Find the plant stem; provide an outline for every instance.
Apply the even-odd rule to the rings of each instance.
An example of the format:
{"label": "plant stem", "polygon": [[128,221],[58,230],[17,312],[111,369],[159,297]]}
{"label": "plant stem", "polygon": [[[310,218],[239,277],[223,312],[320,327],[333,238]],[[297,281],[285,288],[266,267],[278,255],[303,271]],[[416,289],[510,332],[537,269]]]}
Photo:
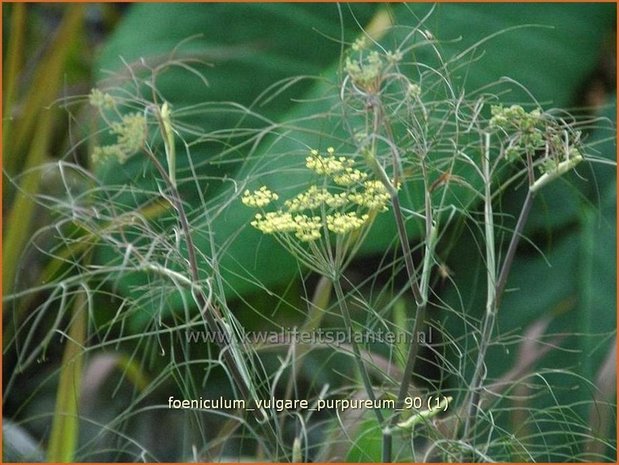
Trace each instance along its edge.
{"label": "plant stem", "polygon": [[401,208],[398,197],[394,196],[392,199],[392,207],[396,223],[399,240],[401,244],[403,256],[412,294],[418,307],[422,306],[423,300],[417,278],[415,267],[412,256],[412,252],[410,246],[402,215]]}
{"label": "plant stem", "polygon": [[[530,213],[534,198],[535,192],[529,188],[524,201],[502,265],[492,295],[494,302],[490,305],[494,312],[490,315],[487,315],[482,328],[482,339],[480,345],[480,351],[471,387],[467,419],[465,426],[464,437],[466,438],[474,426],[479,409],[481,384],[483,380],[481,375],[486,351],[490,340],[494,323],[501,301],[519,242]],[[531,174],[532,168],[529,163],[529,173]]]}
{"label": "plant stem", "polygon": [[[370,400],[375,405],[375,397],[370,378],[362,358],[358,343],[354,337],[351,338],[351,344],[356,362],[367,394]],[[353,322],[339,281],[339,277],[333,279],[333,285],[348,333],[352,335],[353,329]],[[378,407],[374,407],[373,410],[380,426],[382,427],[384,423],[384,418],[381,411]]]}
{"label": "plant stem", "polygon": [[[410,381],[419,349],[419,344],[415,336],[420,330],[425,320],[425,315],[427,304],[427,284],[430,279],[426,280],[426,289],[422,290],[419,283],[405,226],[397,190],[393,190],[391,200],[399,241],[401,245],[406,270],[410,286],[417,308],[414,325],[412,329],[413,335],[398,396],[397,404],[399,408],[407,394]],[[394,183],[399,184],[399,177],[397,167],[400,166],[401,158],[393,139],[393,135],[389,121],[385,118],[381,106],[375,111],[375,131],[382,125],[386,131],[392,153],[394,170]],[[432,228],[432,215],[429,195],[427,187],[425,191],[426,239],[429,240],[429,235]],[[428,245],[426,240],[426,254],[422,273],[427,277],[426,273],[430,273],[425,264],[428,254]],[[422,166],[424,173],[424,180],[427,184],[427,175],[424,162],[422,160]],[[394,425],[398,422],[395,416],[392,421]],[[382,182],[389,182],[388,179]]]}
{"label": "plant stem", "polygon": [[[145,151],[163,179],[171,193],[169,200],[173,207],[177,212],[187,247],[188,261],[192,284],[192,294],[200,308],[200,312],[205,320],[210,331],[218,335],[215,339],[219,345],[226,364],[226,368],[229,370],[242,397],[250,400],[250,389],[239,368],[232,352],[234,348],[230,346],[233,338],[229,332],[217,307],[212,305],[201,286],[195,248],[192,237],[187,216],[178,191],[169,176],[166,170],[155,155],[149,149]],[[258,412],[257,419],[263,420]]]}
{"label": "plant stem", "polygon": [[534,191],[528,190],[514,231],[498,278],[496,289],[496,297],[497,301],[496,306],[499,309],[501,300],[513,262],[514,256],[531,209],[534,197]]}
{"label": "plant stem", "polygon": [[[318,328],[322,321],[331,298],[332,280],[323,275],[318,282],[309,306],[307,319],[300,329],[300,333],[310,332]],[[293,362],[292,372],[286,386],[285,395],[285,399],[291,399],[293,388],[301,371],[305,355],[310,351],[310,347],[306,345],[301,344],[292,348],[295,350]],[[285,416],[280,421],[280,429],[283,429]]]}
{"label": "plant stem", "polygon": [[[400,409],[408,392],[419,350],[419,342],[416,336],[421,330],[425,322],[430,271],[432,264],[431,260],[434,241],[432,237],[433,225],[431,203],[426,168],[423,159],[421,163],[424,174],[425,189],[426,243],[421,280],[421,285],[418,279],[399,200],[397,191],[397,187],[392,186],[382,169],[375,169],[381,174],[380,178],[391,195],[391,202],[399,240],[401,246],[409,283],[417,308],[412,331],[412,338],[407,357],[406,363],[398,393],[396,404],[396,408]],[[379,127],[384,127],[393,157],[394,177],[395,186],[399,185],[399,175],[398,168],[401,162],[401,158],[393,137],[393,133],[388,120],[385,116],[381,106],[377,105],[374,114],[374,131],[377,132]],[[398,415],[393,415],[390,422],[390,426],[383,431],[383,462],[391,462],[391,430],[398,422]],[[374,158],[374,163],[378,163]]]}
{"label": "plant stem", "polygon": [[484,139],[484,149],[481,159],[482,170],[484,185],[484,236],[486,247],[486,267],[487,285],[486,308],[485,317],[483,323],[478,355],[469,391],[469,401],[467,409],[467,415],[464,428],[464,438],[468,438],[470,432],[474,426],[478,412],[479,396],[479,390],[483,381],[484,363],[485,357],[491,338],[496,316],[496,293],[497,289],[496,268],[496,261],[492,199],[492,188],[489,156],[490,152],[490,134],[486,133]]}

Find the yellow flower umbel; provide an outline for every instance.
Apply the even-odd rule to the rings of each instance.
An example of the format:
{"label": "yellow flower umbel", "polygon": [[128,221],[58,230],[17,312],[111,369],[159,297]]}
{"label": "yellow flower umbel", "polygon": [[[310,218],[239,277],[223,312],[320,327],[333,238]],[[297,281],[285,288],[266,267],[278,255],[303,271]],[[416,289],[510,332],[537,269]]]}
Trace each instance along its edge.
{"label": "yellow flower umbel", "polygon": [[147,120],[143,113],[129,113],[122,115],[116,111],[116,115],[120,120],[114,121],[108,120],[105,115],[105,110],[116,110],[117,103],[115,98],[111,95],[103,92],[98,89],[93,89],[89,96],[89,100],[90,104],[101,112],[101,115],[108,125],[110,134],[116,137],[116,143],[109,145],[99,146],[95,146],[93,151],[92,158],[94,163],[100,162],[108,158],[116,158],[120,164],[125,163],[127,159],[142,149],[146,140],[147,134]]}
{"label": "yellow flower umbel", "polygon": [[333,275],[345,267],[365,235],[372,220],[378,212],[386,211],[390,196],[380,180],[369,179],[368,174],[356,168],[356,162],[350,157],[336,156],[334,148],[329,147],[324,156],[316,150],[311,150],[306,160],[306,167],[317,175],[322,182],[310,185],[307,189],[284,201],[280,208],[273,211],[264,211],[266,207],[279,200],[279,196],[265,185],[254,191],[245,190],[241,200],[244,205],[262,210],[254,216],[251,225],[265,234],[272,234],[287,248],[311,268],[323,274]]}
{"label": "yellow flower umbel", "polygon": [[252,207],[263,207],[267,205],[273,201],[278,199],[280,197],[278,195],[270,191],[266,186],[262,186],[259,190],[255,191],[252,193],[248,190],[245,191],[242,200],[243,204]]}

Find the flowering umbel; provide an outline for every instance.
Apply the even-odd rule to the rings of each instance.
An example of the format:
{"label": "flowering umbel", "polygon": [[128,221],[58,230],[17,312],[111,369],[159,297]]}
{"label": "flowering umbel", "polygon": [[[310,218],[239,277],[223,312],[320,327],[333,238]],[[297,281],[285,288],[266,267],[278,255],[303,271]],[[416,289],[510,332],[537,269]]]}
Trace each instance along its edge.
{"label": "flowering umbel", "polygon": [[[325,155],[321,155],[317,150],[312,150],[306,160],[306,167],[321,177],[323,181],[322,186],[312,185],[304,191],[285,201],[282,208],[275,211],[257,213],[251,225],[266,234],[291,234],[302,242],[314,242],[331,233],[338,235],[344,235],[363,228],[374,214],[386,210],[390,196],[380,181],[368,179],[368,174],[356,168],[354,159],[348,157],[335,155],[335,150],[330,147]],[[279,199],[279,195],[264,186],[252,192],[246,189],[241,200],[244,204],[250,207],[263,209]]]}
{"label": "flowering umbel", "polygon": [[530,185],[530,189],[534,192],[571,170],[584,160],[579,148],[580,132],[571,130],[563,123],[542,112],[538,109],[527,112],[519,105],[513,105],[509,107],[499,105],[491,107],[492,117],[490,121],[490,128],[499,130],[506,137],[505,156],[508,161],[517,161],[527,153],[531,155],[536,152],[543,154],[539,166],[542,175]]}
{"label": "flowering umbel", "polygon": [[[97,163],[109,158],[116,158],[120,164],[125,163],[127,159],[139,151],[143,146],[145,142],[147,134],[147,121],[145,115],[134,112],[122,115],[118,115],[119,121],[107,121],[109,126],[109,133],[115,137],[116,141],[114,144],[94,147],[92,156],[93,162]],[[116,100],[112,95],[103,92],[98,89],[93,89],[89,96],[89,101],[91,105],[99,110],[102,114],[106,110],[115,110],[117,104]]]}

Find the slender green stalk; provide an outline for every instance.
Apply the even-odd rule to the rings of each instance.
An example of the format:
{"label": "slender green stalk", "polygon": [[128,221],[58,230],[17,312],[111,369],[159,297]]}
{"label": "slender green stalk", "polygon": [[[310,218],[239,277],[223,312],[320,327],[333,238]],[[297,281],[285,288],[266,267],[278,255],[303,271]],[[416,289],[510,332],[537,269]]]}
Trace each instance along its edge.
{"label": "slender green stalk", "polygon": [[406,231],[400,204],[398,197],[394,196],[392,199],[392,207],[399,239],[401,246],[406,269],[412,293],[418,308],[422,306],[424,302],[421,293],[413,260],[412,253],[408,239],[408,235]]}
{"label": "slender green stalk", "polygon": [[[232,377],[240,395],[247,400],[257,400],[257,395],[252,385],[251,378],[246,367],[244,352],[235,344],[235,337],[230,327],[226,322],[220,311],[211,301],[211,294],[207,295],[201,285],[195,245],[193,241],[188,219],[176,183],[170,178],[169,173],[153,152],[147,148],[145,152],[163,179],[171,194],[169,201],[173,208],[177,211],[178,217],[185,239],[187,250],[189,267],[192,284],[192,294],[210,331],[217,335],[216,340],[224,360],[225,367]],[[274,447],[279,450],[279,437],[268,420],[267,412],[262,409],[255,409],[254,414],[258,422],[264,426],[269,438],[274,443]],[[276,457],[277,451],[266,451],[272,456]],[[174,143],[169,139],[167,143]],[[162,126],[162,131],[166,130]]]}
{"label": "slender green stalk", "polygon": [[484,185],[484,230],[486,249],[485,253],[487,288],[485,317],[483,323],[478,355],[476,364],[469,391],[469,399],[463,437],[468,438],[470,432],[474,426],[478,411],[479,390],[483,382],[484,362],[492,334],[496,316],[497,302],[496,295],[497,289],[496,256],[494,232],[494,223],[492,203],[492,185],[489,156],[490,152],[490,134],[486,133],[484,139],[484,148],[481,161]]}
{"label": "slender green stalk", "polygon": [[[354,355],[367,395],[374,405],[375,403],[376,397],[375,397],[370,378],[362,358],[361,352],[358,343],[354,337],[350,340]],[[339,279],[333,279],[333,285],[348,333],[352,334],[353,328],[353,322],[344,295]],[[380,409],[375,406],[373,410],[380,426],[384,425],[384,418]]]}
{"label": "slender green stalk", "polygon": [[[487,313],[482,328],[482,336],[477,363],[469,395],[470,399],[467,412],[467,419],[465,423],[464,435],[466,439],[474,426],[479,409],[480,397],[480,390],[482,381],[483,361],[492,333],[495,318],[498,311],[519,242],[532,207],[535,194],[533,190],[529,188],[513,233],[500,271],[492,292],[489,287],[488,302],[493,298],[494,302],[488,304],[492,311],[491,315]],[[532,174],[533,170],[532,163],[529,158],[528,168],[530,184],[534,181]],[[486,211],[490,203],[487,191],[485,195]],[[486,219],[486,240],[488,232],[488,223]],[[483,172],[486,180],[489,173]]]}
{"label": "slender green stalk", "polygon": [[[301,333],[312,331],[318,328],[324,316],[330,300],[332,292],[332,280],[325,276],[321,276],[319,280],[310,303],[307,318],[300,330]],[[291,399],[293,389],[304,362],[304,356],[310,351],[310,347],[306,345],[300,344],[294,348],[293,363],[290,377],[287,382],[284,399]],[[279,424],[281,430],[284,426],[285,416],[282,416]],[[293,462],[297,461],[294,456],[295,451],[293,449]],[[301,447],[300,441],[298,446]]]}
{"label": "slender green stalk", "polygon": [[[401,247],[409,283],[417,308],[412,329],[412,337],[402,378],[396,402],[397,408],[401,408],[407,395],[420,347],[419,341],[415,336],[421,331],[425,323],[433,252],[435,241],[434,234],[436,230],[434,226],[427,172],[424,160],[421,160],[425,188],[424,205],[426,224],[425,251],[421,278],[418,278],[410,246],[396,187],[399,183],[400,176],[398,168],[401,164],[401,158],[393,137],[391,127],[380,105],[376,105],[374,113],[374,131],[378,132],[381,127],[385,130],[392,154],[394,171],[393,184],[373,155],[375,147],[366,158],[370,165],[377,174],[391,195],[391,202],[399,240]],[[393,415],[389,426],[383,430],[383,462],[390,462],[392,445],[391,431],[398,423],[399,415]]]}
{"label": "slender green stalk", "polygon": [[[374,157],[366,157],[391,195],[392,210],[394,215],[398,237],[401,246],[410,288],[417,306],[417,310],[412,334],[418,334],[425,320],[425,314],[427,303],[427,289],[423,292],[420,287],[403,217],[397,190],[392,184]],[[378,131],[379,127],[384,127],[389,141],[393,159],[394,173],[394,184],[399,185],[399,175],[398,168],[401,164],[401,157],[395,144],[391,127],[388,120],[385,116],[381,106],[377,105],[374,115],[374,130]],[[413,337],[410,347],[402,383],[400,387],[397,404],[401,404],[406,396],[419,348],[417,340]],[[425,194],[426,233],[429,237],[432,226],[432,213],[429,193],[426,185]],[[424,265],[423,273],[427,272],[425,284],[429,284],[429,272]],[[427,185],[427,174],[422,160],[422,165],[424,173],[424,181]],[[398,422],[396,417],[393,422]]]}
{"label": "slender green stalk", "polygon": [[[165,169],[158,159],[150,150],[146,150],[147,155],[162,177],[171,192],[170,202],[177,213],[183,231],[187,249],[189,268],[193,287],[192,292],[209,329],[218,336],[216,340],[220,346],[227,368],[232,376],[241,395],[246,399],[252,398],[249,381],[237,365],[240,361],[234,355],[234,348],[230,347],[233,338],[228,329],[218,308],[212,304],[210,296],[207,296],[200,284],[200,280],[195,247],[186,213],[178,191]],[[264,420],[258,413],[259,420]]]}
{"label": "slender green stalk", "polygon": [[[417,284],[416,275],[410,273],[407,265],[407,271],[417,306],[415,321],[412,330],[412,339],[397,402],[399,408],[407,395],[419,349],[419,342],[416,336],[421,330],[425,322],[429,291],[430,278],[433,264],[432,258],[437,237],[437,229],[434,224],[426,166],[423,159],[421,163],[424,179],[426,231],[425,246],[422,270],[419,284]],[[409,258],[410,266],[413,266],[410,248],[405,230],[398,229],[400,241]],[[394,212],[397,222],[402,223],[402,214],[397,199],[395,199]],[[397,421],[397,415],[392,418],[393,426]],[[396,205],[398,209],[396,214]]]}
{"label": "slender green stalk", "polygon": [[[300,330],[302,333],[315,330],[320,324],[323,318],[331,296],[332,284],[332,280],[325,276],[321,276],[316,288],[311,302],[309,306],[308,317]],[[295,360],[291,376],[287,384],[284,398],[289,399],[291,396],[294,383],[302,367],[304,355],[310,350],[306,345],[299,345],[295,350],[294,360]]]}
{"label": "slender green stalk", "polygon": [[499,308],[501,300],[513,262],[515,254],[532,206],[535,193],[529,189],[524,202],[515,228],[499,275],[496,287],[496,307]]}
{"label": "slender green stalk", "polygon": [[[426,234],[424,257],[422,271],[420,278],[420,284],[418,287],[410,273],[408,274],[411,287],[417,289],[419,293],[419,302],[416,298],[417,306],[417,310],[411,334],[411,341],[396,403],[397,408],[401,408],[405,398],[408,394],[408,389],[412,379],[414,369],[420,346],[417,336],[423,328],[425,321],[429,291],[429,285],[432,268],[432,258],[437,237],[437,228],[432,226],[432,216],[429,201],[429,191],[426,190],[426,215],[427,223],[430,227]],[[399,415],[393,415],[390,424],[390,429],[395,428],[399,419]],[[406,239],[407,235],[404,235],[404,242],[401,235],[400,240],[403,245],[403,249],[408,248],[410,254],[410,248]],[[398,210],[396,217],[401,217],[401,211]],[[387,440],[386,436],[383,436],[383,441]],[[384,461],[392,461],[389,454],[389,459]],[[389,443],[389,451],[392,445]]]}

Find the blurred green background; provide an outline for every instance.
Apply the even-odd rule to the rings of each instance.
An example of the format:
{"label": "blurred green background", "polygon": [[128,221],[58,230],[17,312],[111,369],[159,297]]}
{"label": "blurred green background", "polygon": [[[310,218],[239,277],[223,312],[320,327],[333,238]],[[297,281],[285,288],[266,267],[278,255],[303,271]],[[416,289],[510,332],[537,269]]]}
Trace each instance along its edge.
{"label": "blurred green background", "polygon": [[[132,182],[146,193],[119,197],[119,211],[137,209],[156,188],[152,169],[138,156],[123,164],[91,165],[83,132],[93,128],[80,105],[94,85],[116,86],[135,75],[148,75],[149,70],[175,58],[194,60],[208,86],[184,67],[172,67],[157,79],[157,91],[177,109],[201,105],[202,111],[179,114],[179,122],[210,134],[236,127],[246,128],[251,136],[272,124],[299,121],[299,131],[291,138],[268,136],[257,145],[244,145],[242,135],[233,140],[212,137],[191,145],[203,192],[191,182],[186,158],[179,157],[179,169],[187,181],[179,186],[199,225],[202,194],[210,207],[236,194],[228,179],[244,180],[258,177],[275,189],[305,180],[286,169],[297,167],[299,158],[278,158],[278,170],[269,165],[269,155],[340,142],[344,130],[329,119],[316,118],[337,103],[337,75],[344,44],[352,42],[380,11],[387,10],[395,25],[413,27],[433,8],[423,27],[440,39],[442,56],[451,57],[473,47],[453,81],[471,93],[507,75],[522,85],[504,96],[507,102],[530,101],[529,93],[546,107],[585,108],[584,114],[608,118],[606,124],[585,134],[595,156],[615,162],[614,122],[616,118],[615,4],[547,4],[220,4],[3,4],[3,312],[4,460],[50,457],[49,445],[59,385],[64,380],[60,362],[67,345],[58,333],[45,340],[56,316],[47,314],[32,337],[47,341],[44,357],[23,372],[18,372],[19,354],[32,325],[31,317],[48,295],[30,290],[40,284],[65,278],[74,270],[59,262],[64,253],[58,244],[33,241],[35,232],[55,221],[53,214],[32,196],[57,196],[65,190],[61,176],[36,168],[59,159],[73,162],[92,172],[111,190]],[[499,335],[518,334],[544,316],[553,318],[546,333],[564,335],[559,346],[537,362],[535,370],[557,369],[553,398],[541,395],[532,403],[567,405],[571,413],[589,422],[592,387],[613,344],[616,324],[616,167],[599,163],[584,167],[581,174],[551,186],[537,199],[525,233],[544,253],[523,242],[507,287],[521,291],[506,294],[498,323]],[[109,340],[120,340],[113,348],[101,343],[101,333],[94,328],[108,324],[118,307],[118,299],[98,298],[91,322],[65,317],[60,324],[85,347],[81,371],[98,380],[81,386],[80,421],[61,425],[69,439],[55,458],[82,461],[133,461],[145,450],[147,460],[177,461],[189,459],[190,445],[216,433],[200,431],[188,417],[146,407],[162,403],[177,381],[166,357],[156,357],[157,343],[124,338],[153,328],[157,317],[170,324],[177,321],[182,299],[170,296],[163,313],[146,304],[123,319],[122,329],[110,324]],[[247,329],[268,327],[271,319],[286,327],[302,323],[303,285],[292,257],[275,242],[246,226],[250,213],[238,202],[232,202],[196,239],[199,249],[209,255],[211,233],[223,252],[220,263],[230,307]],[[451,244],[438,254],[458,284],[458,293],[436,280],[436,298],[462,306],[473,314],[483,307],[483,265],[472,236],[453,230]],[[552,445],[541,444],[538,460],[561,461],[567,458],[615,460],[613,425],[603,432],[609,443],[606,449],[587,452],[569,429],[556,436]],[[349,272],[365,277],[394,244],[395,231],[390,215],[382,215]],[[488,359],[488,378],[498,378],[516,363],[517,347],[494,345]],[[147,276],[134,274],[101,286],[101,296],[108,292],[137,299]],[[430,318],[455,338],[468,336],[460,321],[436,308]],[[500,199],[508,228],[519,210],[524,194],[514,189]],[[316,385],[334,381],[317,355],[304,368]],[[422,378],[436,377],[445,390],[455,382],[430,363],[419,368]],[[222,373],[200,391],[211,397],[229,391]],[[379,41],[391,49],[411,31],[398,26]],[[91,258],[98,263],[115,263],[113,252],[102,248]],[[152,213],[154,223],[170,224],[172,212],[162,208]],[[373,458],[370,440],[357,459]],[[32,250],[43,243],[55,249],[50,255]],[[59,97],[71,104],[70,115],[56,104]],[[231,101],[256,112],[232,111]],[[208,417],[201,424],[220,426],[222,421]],[[507,452],[505,458],[524,460],[518,451]],[[170,430],[179,431],[179,440],[168,441]],[[192,356],[205,357],[208,351],[200,347]],[[410,240],[415,243],[416,227],[412,224]],[[313,442],[325,440],[314,430]],[[417,60],[431,59],[420,50]],[[100,432],[112,423],[114,432]],[[26,297],[9,297],[22,291]]]}

